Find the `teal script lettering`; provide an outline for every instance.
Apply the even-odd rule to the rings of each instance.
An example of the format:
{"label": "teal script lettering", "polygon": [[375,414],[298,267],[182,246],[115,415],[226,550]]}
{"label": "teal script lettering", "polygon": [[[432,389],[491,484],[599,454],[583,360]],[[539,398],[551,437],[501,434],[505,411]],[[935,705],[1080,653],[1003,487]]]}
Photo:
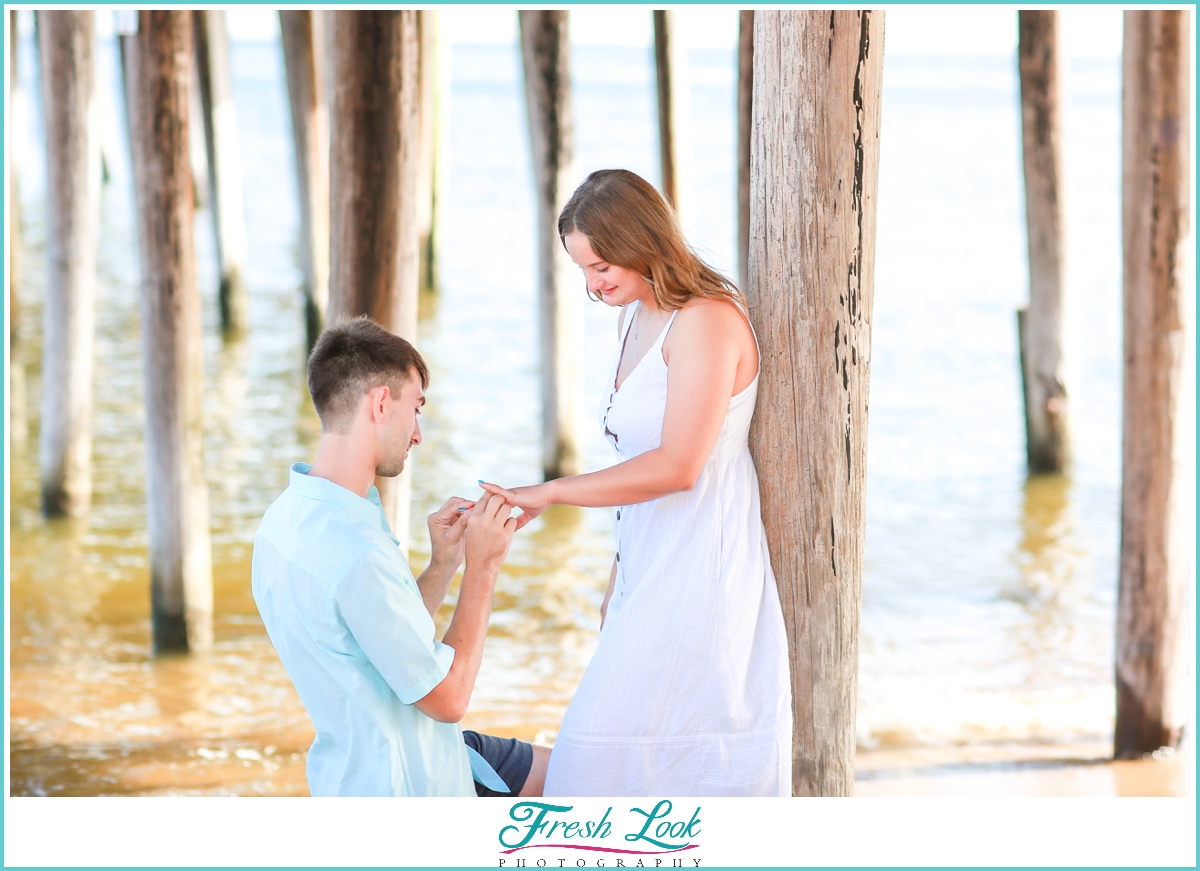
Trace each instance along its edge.
{"label": "teal script lettering", "polygon": [[[533,801],[516,803],[510,810],[510,818],[516,822],[526,824],[522,826],[509,825],[502,829],[499,834],[500,843],[506,848],[514,849],[526,846],[537,836],[548,838],[556,835],[563,838],[607,838],[611,832],[611,825],[607,820],[612,808],[607,808],[600,821],[588,821],[581,823],[577,821],[549,820],[548,815],[571,811],[574,806],[562,806]],[[511,831],[514,835],[506,836]]]}
{"label": "teal script lettering", "polygon": [[640,808],[631,808],[631,812],[643,815],[647,819],[638,834],[625,834],[625,840],[631,842],[644,841],[663,849],[681,849],[689,845],[690,840],[686,840],[681,843],[673,843],[663,839],[668,838],[676,841],[685,836],[689,839],[698,834],[700,821],[698,806],[688,822],[668,820],[673,807],[669,800],[663,799],[657,803],[652,811],[647,811]]}

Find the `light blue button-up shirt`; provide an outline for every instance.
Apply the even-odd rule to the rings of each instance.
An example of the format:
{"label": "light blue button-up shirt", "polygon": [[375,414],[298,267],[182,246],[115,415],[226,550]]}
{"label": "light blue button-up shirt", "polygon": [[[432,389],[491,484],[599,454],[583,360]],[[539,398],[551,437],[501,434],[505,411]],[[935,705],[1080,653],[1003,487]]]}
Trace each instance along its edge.
{"label": "light blue button-up shirt", "polygon": [[411,572],[386,521],[374,486],[366,499],[323,478],[308,476],[309,464],[293,464],[288,487],[266,511],[255,538],[252,568],[252,592],[269,636],[314,723],[316,737],[308,753],[307,774],[311,795],[474,796],[471,763],[458,724],[437,722],[413,706],[447,676],[455,651],[434,639],[434,625]]}

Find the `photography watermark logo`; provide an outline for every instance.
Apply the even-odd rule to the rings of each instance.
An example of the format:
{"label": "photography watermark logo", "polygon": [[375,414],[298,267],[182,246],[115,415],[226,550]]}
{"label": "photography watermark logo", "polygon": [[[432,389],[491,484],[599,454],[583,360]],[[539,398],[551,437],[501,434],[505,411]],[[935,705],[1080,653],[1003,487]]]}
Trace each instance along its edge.
{"label": "photography watermark logo", "polygon": [[[612,867],[621,868],[700,867],[700,859],[677,855],[698,848],[695,838],[701,831],[700,806],[690,812],[676,813],[671,801],[662,798],[650,810],[636,806],[614,816],[614,808],[610,805],[598,819],[579,819],[570,815],[575,806],[535,801],[518,802],[509,809],[510,824],[499,831],[500,852],[499,867],[518,868]],[[528,850],[537,851],[527,856],[513,856]],[[569,850],[569,855],[555,855]]]}

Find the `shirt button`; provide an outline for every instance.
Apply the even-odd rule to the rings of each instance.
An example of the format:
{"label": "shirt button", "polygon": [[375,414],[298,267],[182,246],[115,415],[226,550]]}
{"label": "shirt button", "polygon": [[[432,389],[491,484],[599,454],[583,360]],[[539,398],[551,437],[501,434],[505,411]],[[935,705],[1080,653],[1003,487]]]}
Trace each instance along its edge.
{"label": "shirt button", "polygon": [[620,556],[618,552],[616,555],[616,560],[619,564],[620,560]]}
{"label": "shirt button", "polygon": [[619,521],[621,517],[621,511],[619,508],[616,513],[616,516]]}

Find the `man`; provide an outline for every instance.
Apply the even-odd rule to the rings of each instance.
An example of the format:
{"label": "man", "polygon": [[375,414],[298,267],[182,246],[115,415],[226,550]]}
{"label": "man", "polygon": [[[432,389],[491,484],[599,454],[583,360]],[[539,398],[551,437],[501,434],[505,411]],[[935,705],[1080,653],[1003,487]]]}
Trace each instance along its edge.
{"label": "man", "polygon": [[[495,580],[519,521],[500,497],[486,496],[477,503],[453,497],[428,519],[433,559],[419,579],[414,579],[383,514],[373,478],[398,476],[412,447],[422,442],[418,419],[429,371],[414,346],[361,316],[324,331],[308,361],[308,386],[323,429],[314,463],[292,465],[289,487],[267,510],[254,540],[252,592],[271,640],[314,723],[317,734],[308,754],[307,773],[311,795],[541,795],[549,749],[459,730],[465,712],[479,670]],[[435,640],[433,619],[464,556],[466,564],[456,611],[441,643]]]}

